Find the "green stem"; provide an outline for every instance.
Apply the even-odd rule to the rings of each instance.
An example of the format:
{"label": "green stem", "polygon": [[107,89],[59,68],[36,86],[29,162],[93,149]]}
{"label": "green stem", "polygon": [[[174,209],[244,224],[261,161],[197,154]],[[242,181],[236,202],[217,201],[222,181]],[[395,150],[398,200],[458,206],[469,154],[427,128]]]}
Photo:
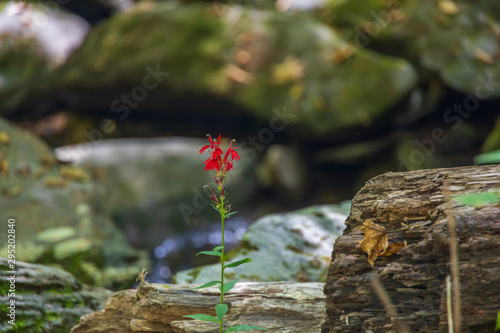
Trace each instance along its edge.
{"label": "green stem", "polygon": [[[223,304],[223,300],[224,294],[223,295],[224,285],[224,233],[224,218],[225,214],[224,201],[221,195],[220,202],[221,226],[222,237],[221,244],[222,248],[221,253],[222,253],[221,258],[221,291],[220,304]],[[224,332],[223,331],[223,319],[221,319],[220,324],[220,333]]]}

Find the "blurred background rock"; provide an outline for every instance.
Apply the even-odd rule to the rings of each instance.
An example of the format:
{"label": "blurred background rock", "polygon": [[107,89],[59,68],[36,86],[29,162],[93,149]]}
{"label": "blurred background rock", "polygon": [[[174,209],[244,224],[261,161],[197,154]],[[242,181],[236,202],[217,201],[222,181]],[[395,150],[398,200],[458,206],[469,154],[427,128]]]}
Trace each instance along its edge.
{"label": "blurred background rock", "polygon": [[474,155],[500,148],[500,3],[493,1],[439,0],[407,1],[371,0],[362,2],[337,0],[315,1],[137,1],[87,0],[10,2],[0,5],[0,186],[1,219],[14,216],[20,221],[19,241],[24,247],[20,259],[44,263],[58,263],[88,283],[117,288],[131,285],[137,266],[154,265],[152,280],[167,281],[177,270],[208,263],[191,257],[198,250],[216,243],[217,215],[209,208],[203,185],[212,183],[210,174],[203,172],[203,157],[196,154],[207,133],[236,139],[243,160],[229,184],[229,197],[238,213],[229,227],[236,245],[249,225],[263,215],[349,200],[370,177],[385,172],[472,164]]}

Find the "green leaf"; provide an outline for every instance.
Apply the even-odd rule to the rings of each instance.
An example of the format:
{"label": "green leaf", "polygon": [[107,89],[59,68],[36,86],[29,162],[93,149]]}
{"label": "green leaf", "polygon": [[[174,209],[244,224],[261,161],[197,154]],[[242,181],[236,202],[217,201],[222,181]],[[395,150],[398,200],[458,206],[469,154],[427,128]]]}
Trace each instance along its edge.
{"label": "green leaf", "polygon": [[220,283],[220,281],[211,281],[209,282],[204,284],[198,287],[192,288],[194,289],[198,289],[207,288],[215,285]]}
{"label": "green leaf", "polygon": [[224,333],[231,332],[242,331],[255,329],[260,330],[268,330],[268,329],[256,326],[248,325],[237,325],[239,326],[235,326],[231,327],[225,331],[224,332]]}
{"label": "green leaf", "polygon": [[235,214],[239,211],[236,211],[232,212],[227,214],[226,213],[224,217],[227,218],[234,214]]}
{"label": "green leaf", "polygon": [[476,207],[491,204],[496,204],[500,202],[500,198],[499,193],[495,192],[486,192],[484,193],[475,193],[455,196],[453,199],[463,204],[468,206],[472,206]]}
{"label": "green leaf", "polygon": [[231,290],[235,285],[238,281],[231,281],[233,282],[228,282],[224,283],[223,290],[221,290],[221,287],[223,286],[219,286],[219,290],[224,294],[225,294]]}
{"label": "green leaf", "polygon": [[215,256],[217,256],[221,257],[223,255],[220,252],[216,251],[204,251],[197,253],[196,256],[200,254]]}
{"label": "green leaf", "polygon": [[500,331],[500,310],[497,315],[497,320],[495,328],[495,331]]}
{"label": "green leaf", "polygon": [[475,156],[474,161],[475,164],[496,164],[500,163],[500,150],[497,150],[493,151]]}
{"label": "green leaf", "polygon": [[219,322],[222,321],[223,316],[228,312],[228,308],[227,304],[217,304],[215,307],[215,309]]}
{"label": "green leaf", "polygon": [[182,316],[185,317],[199,320],[211,322],[219,322],[217,318],[209,315],[203,314],[195,314],[191,315],[186,315]]}
{"label": "green leaf", "polygon": [[246,258],[234,262],[224,266],[224,269],[229,268],[235,267],[239,266],[243,264],[252,262],[252,260],[248,258]]}
{"label": "green leaf", "polygon": [[223,246],[218,246],[214,248],[213,251],[219,251],[220,253],[220,249],[221,250],[225,247]]}
{"label": "green leaf", "polygon": [[210,205],[218,212],[220,212],[220,209],[213,204]]}
{"label": "green leaf", "polygon": [[200,254],[210,255],[214,256],[218,256],[221,257],[222,255],[220,251],[225,247],[223,246],[217,246],[211,251],[203,251],[196,254],[196,256]]}

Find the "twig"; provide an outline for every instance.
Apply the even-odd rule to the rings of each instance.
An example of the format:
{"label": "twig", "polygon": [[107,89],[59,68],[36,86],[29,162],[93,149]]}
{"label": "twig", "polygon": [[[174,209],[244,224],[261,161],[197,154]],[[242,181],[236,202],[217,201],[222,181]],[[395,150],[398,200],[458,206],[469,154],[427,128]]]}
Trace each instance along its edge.
{"label": "twig", "polygon": [[461,304],[460,281],[460,277],[458,259],[458,244],[456,230],[456,225],[452,209],[451,194],[448,186],[444,186],[443,190],[446,202],[446,211],[449,233],[449,242],[450,260],[453,297],[453,324],[454,328],[453,333],[460,333],[461,329]]}
{"label": "twig", "polygon": [[372,286],[378,297],[384,306],[391,319],[394,323],[397,329],[401,333],[410,333],[409,329],[398,319],[396,313],[395,306],[392,302],[388,294],[377,275],[373,272],[371,280]]}
{"label": "twig", "polygon": [[452,307],[451,286],[451,276],[447,274],[446,281],[446,291],[447,307],[448,327],[448,331],[449,333],[453,333],[453,318]]}

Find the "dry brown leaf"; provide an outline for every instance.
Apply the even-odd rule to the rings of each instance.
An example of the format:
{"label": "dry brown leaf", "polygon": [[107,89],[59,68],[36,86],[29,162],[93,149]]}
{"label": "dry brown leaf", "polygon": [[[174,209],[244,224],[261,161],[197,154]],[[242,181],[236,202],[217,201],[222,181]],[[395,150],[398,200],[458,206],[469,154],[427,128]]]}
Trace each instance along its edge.
{"label": "dry brown leaf", "polygon": [[356,46],[350,44],[346,44],[339,48],[335,49],[330,56],[330,61],[334,63],[335,64],[339,64],[350,58],[358,49]]}
{"label": "dry brown leaf", "polygon": [[67,181],[60,177],[57,177],[53,176],[51,177],[47,177],[44,182],[44,184],[46,187],[53,188],[63,188],[67,187],[68,183]]}
{"label": "dry brown leaf", "polygon": [[235,53],[234,58],[238,63],[243,64],[247,64],[252,58],[251,54],[247,51],[243,50],[240,50]]}
{"label": "dry brown leaf", "polygon": [[458,14],[459,10],[459,8],[455,2],[450,0],[442,0],[438,2],[438,7],[441,12],[447,15],[454,15]]}
{"label": "dry brown leaf", "polygon": [[298,80],[304,76],[304,71],[305,67],[303,63],[299,59],[292,57],[286,57],[284,61],[280,63],[273,66],[271,70],[272,78],[274,84],[279,85],[283,85]]}
{"label": "dry brown leaf", "polygon": [[0,145],[9,145],[10,143],[10,138],[7,132],[3,131],[0,131]]}
{"label": "dry brown leaf", "polygon": [[495,62],[492,56],[487,52],[481,49],[477,48],[474,51],[474,57],[479,60],[483,62],[488,64],[492,64]]}
{"label": "dry brown leaf", "polygon": [[7,159],[5,158],[0,158],[0,176],[3,175],[8,175],[9,171],[9,163]]}
{"label": "dry brown leaf", "polygon": [[385,228],[375,223],[371,220],[367,219],[361,227],[360,230],[366,232],[363,240],[359,242],[361,247],[368,255],[367,261],[371,264],[372,268],[376,260],[381,253],[385,252],[388,247],[388,238],[387,233]]}
{"label": "dry brown leaf", "polygon": [[9,198],[13,198],[19,195],[22,191],[22,186],[20,185],[16,185],[10,188],[4,187],[1,191],[2,195]]}
{"label": "dry brown leaf", "polygon": [[60,173],[63,179],[67,180],[71,180],[83,182],[88,182],[90,181],[90,177],[86,171],[80,168],[76,167],[67,167],[65,166],[60,168]]}
{"label": "dry brown leaf", "polygon": [[401,250],[401,249],[405,247],[405,244],[402,242],[396,242],[398,243],[393,243],[389,244],[388,248],[382,253],[378,256],[390,256],[390,255],[399,253]]}
{"label": "dry brown leaf", "polygon": [[225,71],[226,77],[227,77],[232,80],[239,83],[248,83],[253,77],[253,75],[247,71],[243,70],[238,67],[234,65],[231,64],[226,67]]}

